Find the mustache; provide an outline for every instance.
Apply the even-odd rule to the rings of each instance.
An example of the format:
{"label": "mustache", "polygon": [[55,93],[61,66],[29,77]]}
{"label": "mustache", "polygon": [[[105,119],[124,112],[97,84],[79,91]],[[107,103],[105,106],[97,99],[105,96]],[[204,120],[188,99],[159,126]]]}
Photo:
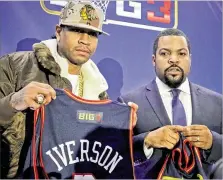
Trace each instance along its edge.
{"label": "mustache", "polygon": [[93,52],[86,46],[78,46],[74,48],[76,51],[83,51],[88,53],[91,54]]}
{"label": "mustache", "polygon": [[174,64],[172,65],[165,70],[165,72],[168,72],[174,69],[174,70],[182,72],[184,72],[184,70],[180,67]]}

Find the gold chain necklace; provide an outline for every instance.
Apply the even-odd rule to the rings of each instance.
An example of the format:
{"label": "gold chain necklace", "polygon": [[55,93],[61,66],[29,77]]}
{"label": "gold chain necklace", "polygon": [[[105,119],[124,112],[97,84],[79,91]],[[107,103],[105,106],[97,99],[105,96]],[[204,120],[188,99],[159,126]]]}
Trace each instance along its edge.
{"label": "gold chain necklace", "polygon": [[79,97],[83,97],[83,85],[84,87],[83,83],[84,85],[83,79],[83,75],[81,71],[78,77],[78,95]]}

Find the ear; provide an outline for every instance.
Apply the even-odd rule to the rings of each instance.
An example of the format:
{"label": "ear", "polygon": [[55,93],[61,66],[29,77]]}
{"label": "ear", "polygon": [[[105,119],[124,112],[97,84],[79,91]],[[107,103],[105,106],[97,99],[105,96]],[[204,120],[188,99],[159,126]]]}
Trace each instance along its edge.
{"label": "ear", "polygon": [[56,28],[55,35],[58,43],[60,40],[62,28],[58,25],[56,25]]}
{"label": "ear", "polygon": [[191,64],[192,54],[189,55],[189,60],[190,66],[191,68]]}
{"label": "ear", "polygon": [[156,57],[153,53],[152,58],[152,63],[155,68],[156,62]]}

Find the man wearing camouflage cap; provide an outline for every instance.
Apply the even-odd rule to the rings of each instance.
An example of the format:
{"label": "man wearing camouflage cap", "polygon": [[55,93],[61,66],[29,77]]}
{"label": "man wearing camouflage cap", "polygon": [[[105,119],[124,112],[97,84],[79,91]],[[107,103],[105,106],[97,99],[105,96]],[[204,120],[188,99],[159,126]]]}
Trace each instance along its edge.
{"label": "man wearing camouflage cap", "polygon": [[[98,42],[98,34],[108,34],[102,31],[102,27],[104,16],[102,10],[86,3],[77,3],[69,2],[62,10],[59,22],[56,26],[55,39],[46,40],[33,45],[33,52],[19,52],[8,54],[0,58],[0,80],[1,84],[0,89],[0,123],[2,138],[3,136],[2,146],[4,146],[4,152],[1,152],[1,157],[5,158],[1,163],[2,177],[13,178],[18,174],[18,166],[20,155],[22,155],[21,150],[25,145],[24,141],[26,136],[28,142],[31,136],[27,130],[33,129],[29,124],[32,120],[33,111],[43,105],[49,104],[52,100],[56,98],[56,94],[54,88],[63,88],[70,89],[76,95],[89,100],[100,100],[108,98],[106,91],[108,87],[107,83],[95,64],[90,58],[95,52]],[[31,116],[28,120],[27,115]]]}

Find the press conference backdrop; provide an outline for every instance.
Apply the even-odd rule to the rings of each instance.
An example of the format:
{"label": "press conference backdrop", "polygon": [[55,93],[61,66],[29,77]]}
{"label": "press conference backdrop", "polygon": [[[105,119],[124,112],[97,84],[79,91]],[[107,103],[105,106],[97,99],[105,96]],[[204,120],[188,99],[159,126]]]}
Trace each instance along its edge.
{"label": "press conference backdrop", "polygon": [[[192,50],[192,68],[190,76],[190,80],[196,83],[218,92],[222,93],[222,2],[204,1],[156,1],[152,0],[142,1],[117,1],[110,1],[106,13],[105,23],[103,29],[111,35],[109,36],[100,36],[97,50],[95,54],[92,58],[108,81],[109,87],[108,92],[113,100],[121,94],[130,91],[150,82],[155,76],[154,69],[151,62],[152,50],[152,45],[155,38],[159,31],[165,28],[174,27],[183,30],[188,36],[191,42]],[[1,37],[0,56],[14,51],[31,50],[33,43],[48,39],[55,33],[55,26],[58,22],[58,12],[67,1],[50,1],[38,2],[40,1],[10,1],[8,2],[0,1],[0,33]]]}

